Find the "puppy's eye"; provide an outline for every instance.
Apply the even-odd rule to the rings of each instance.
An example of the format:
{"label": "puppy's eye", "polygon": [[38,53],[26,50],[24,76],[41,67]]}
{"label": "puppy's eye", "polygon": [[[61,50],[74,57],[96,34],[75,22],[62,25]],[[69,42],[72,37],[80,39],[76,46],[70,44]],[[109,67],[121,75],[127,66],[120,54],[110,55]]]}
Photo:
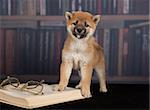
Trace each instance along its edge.
{"label": "puppy's eye", "polygon": [[78,21],[75,22],[71,24],[76,25],[77,25]]}
{"label": "puppy's eye", "polygon": [[89,27],[90,26],[86,23],[88,22],[85,22],[85,27]]}

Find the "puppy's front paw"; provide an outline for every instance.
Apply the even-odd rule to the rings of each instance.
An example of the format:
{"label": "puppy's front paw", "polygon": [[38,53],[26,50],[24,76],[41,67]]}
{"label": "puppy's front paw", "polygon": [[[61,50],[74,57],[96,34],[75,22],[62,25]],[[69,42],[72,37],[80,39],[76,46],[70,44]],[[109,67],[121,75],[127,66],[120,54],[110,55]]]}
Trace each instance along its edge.
{"label": "puppy's front paw", "polygon": [[100,92],[106,93],[107,92],[107,88],[105,87],[101,88],[100,87]]}
{"label": "puppy's front paw", "polygon": [[81,91],[82,96],[88,98],[92,96],[90,90],[85,88],[82,88]]}
{"label": "puppy's front paw", "polygon": [[62,91],[66,88],[65,87],[64,85],[58,85],[54,87],[53,90],[56,91]]}
{"label": "puppy's front paw", "polygon": [[79,83],[79,84],[75,86],[75,88],[80,89],[81,87],[81,83]]}

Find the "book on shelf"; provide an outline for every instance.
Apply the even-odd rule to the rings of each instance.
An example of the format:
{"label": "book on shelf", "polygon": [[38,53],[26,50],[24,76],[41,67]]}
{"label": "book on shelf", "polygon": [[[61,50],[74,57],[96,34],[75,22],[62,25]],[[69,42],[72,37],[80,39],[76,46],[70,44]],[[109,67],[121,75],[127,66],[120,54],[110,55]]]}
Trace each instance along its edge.
{"label": "book on shelf", "polygon": [[[43,94],[36,95],[29,93],[31,92],[22,91],[19,88],[23,86],[23,84],[20,84],[18,88],[14,88],[14,87],[10,85],[7,85],[3,88],[5,89],[0,89],[0,102],[16,106],[24,108],[31,109],[46,106],[61,103],[77,100],[81,99],[85,99],[84,98],[81,94],[81,93],[80,89],[76,89],[71,87],[67,87],[64,91],[54,91],[54,88],[58,85],[54,84],[53,85],[43,84]],[[40,88],[35,88],[32,92],[39,91]]]}
{"label": "book on shelf", "polygon": [[106,72],[109,73],[109,61],[110,55],[109,57],[110,52],[109,54],[110,46],[109,47],[110,42],[110,30],[108,29],[104,29],[104,35],[103,33],[104,39],[103,48],[104,48],[105,62],[106,68]]}
{"label": "book on shelf", "polygon": [[94,14],[102,14],[104,15],[109,14],[113,15],[118,14],[126,15],[126,14],[130,15],[131,14],[135,15],[136,14],[141,14],[141,15],[150,13],[149,12],[149,0],[92,0],[94,1],[90,0],[0,0],[0,15],[10,15],[8,16],[15,15],[28,15],[32,16],[39,15],[43,16],[48,15],[64,15],[64,12],[69,11],[78,11],[76,10],[88,11]]}
{"label": "book on shelf", "polygon": [[5,52],[4,50],[5,54],[5,63],[3,63],[8,65],[5,65],[5,72],[8,73],[13,73],[14,71],[14,64],[13,66],[14,58],[14,42],[15,44],[14,39],[13,41],[15,34],[16,36],[16,31],[12,29],[7,29],[5,33],[5,43],[4,44],[5,48]]}
{"label": "book on shelf", "polygon": [[112,76],[116,75],[117,73],[117,66],[118,58],[117,60],[118,56],[118,29],[110,29],[110,35],[109,50],[109,66],[108,71],[109,69],[109,75]]}
{"label": "book on shelf", "polygon": [[139,75],[141,72],[141,65],[142,67],[141,63],[142,49],[142,30],[139,28],[134,28],[133,30],[132,28],[133,36],[135,36],[134,39],[134,44],[133,42],[134,46],[133,57],[134,55],[133,60],[134,63],[133,68],[133,74],[135,75]]}
{"label": "book on shelf", "polygon": [[5,57],[4,50],[4,37],[5,39],[4,34],[4,29],[0,29],[0,74],[2,75],[3,72],[4,74],[4,60],[5,62],[4,57],[5,59],[4,55]]}
{"label": "book on shelf", "polygon": [[[128,69],[129,62],[128,64],[129,60],[128,61],[129,54],[128,56],[129,52],[129,29],[128,28],[124,28],[123,31],[123,42],[122,46],[123,44],[122,57],[122,75],[127,76],[127,74],[131,71],[128,71],[129,67]],[[132,61],[131,62],[132,64]]]}
{"label": "book on shelf", "polygon": [[143,41],[142,46],[142,70],[141,70],[144,76],[145,75],[147,74],[145,73],[149,73],[150,75],[149,68],[149,62],[150,58],[149,57],[150,53],[149,55],[150,50],[149,49],[150,45],[149,47],[150,43],[150,41],[149,34],[150,36],[149,29],[149,25],[148,24],[142,27],[142,43]]}
{"label": "book on shelf", "polygon": [[[5,56],[1,52],[0,58],[3,60],[0,60],[2,67],[1,68],[5,67],[5,72],[9,73],[13,72],[16,74],[36,74],[34,73],[40,74],[59,73],[59,68],[61,60],[61,51],[65,40],[67,35],[66,29],[61,26],[47,26],[45,27],[43,26],[38,28],[32,29],[34,28],[2,28],[0,32],[1,38],[4,42],[0,44],[0,47],[5,47],[4,49],[0,49],[2,52],[5,48]],[[116,28],[104,28],[98,27],[95,33],[95,37],[98,43],[103,47],[105,56],[106,66],[106,70],[108,74],[113,76],[118,75],[129,76],[127,75],[144,76],[148,75],[148,59],[148,46],[149,44],[148,39],[149,33],[148,31],[149,27],[149,23],[145,23],[145,21],[132,21],[126,21],[123,23],[125,27],[121,28],[122,29]],[[6,59],[2,59],[3,56]],[[133,62],[136,60],[136,64]],[[4,70],[0,70],[1,72]],[[1,62],[6,61],[3,63]]]}
{"label": "book on shelf", "polygon": [[122,66],[123,52],[123,28],[121,28],[120,30],[119,28],[118,39],[118,57],[117,68],[117,72],[120,77],[122,74]]}

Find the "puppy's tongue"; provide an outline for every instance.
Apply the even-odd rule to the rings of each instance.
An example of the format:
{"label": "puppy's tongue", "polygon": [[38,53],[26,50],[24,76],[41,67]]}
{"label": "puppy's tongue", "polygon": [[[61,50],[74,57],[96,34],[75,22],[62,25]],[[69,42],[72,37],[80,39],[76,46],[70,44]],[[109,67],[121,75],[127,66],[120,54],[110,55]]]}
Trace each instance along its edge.
{"label": "puppy's tongue", "polygon": [[77,38],[80,38],[80,35],[77,35]]}

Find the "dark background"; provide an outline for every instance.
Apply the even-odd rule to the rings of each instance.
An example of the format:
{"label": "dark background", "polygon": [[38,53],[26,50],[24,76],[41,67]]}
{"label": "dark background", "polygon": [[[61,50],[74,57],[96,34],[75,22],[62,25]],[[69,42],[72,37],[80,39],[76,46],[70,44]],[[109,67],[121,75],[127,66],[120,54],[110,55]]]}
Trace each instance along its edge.
{"label": "dark background", "polygon": [[[88,11],[94,15],[98,14],[102,15],[101,21],[98,25],[94,35],[97,41],[104,49],[106,65],[106,70],[108,93],[104,94],[98,92],[99,86],[97,77],[94,71],[91,88],[93,96],[92,98],[73,102],[69,102],[43,108],[41,109],[61,109],[65,108],[72,109],[121,109],[121,108],[128,109],[148,109],[149,103],[149,32],[149,0],[0,0],[0,81],[6,78],[7,75],[13,76],[19,78],[21,82],[25,82],[29,80],[40,80],[44,79],[46,84],[59,83],[59,69],[61,61],[61,52],[65,40],[67,36],[66,24],[64,14],[67,11],[78,11],[76,10]],[[76,71],[73,70],[69,85],[73,87],[80,79]],[[15,107],[2,104],[0,109],[20,109]]]}

